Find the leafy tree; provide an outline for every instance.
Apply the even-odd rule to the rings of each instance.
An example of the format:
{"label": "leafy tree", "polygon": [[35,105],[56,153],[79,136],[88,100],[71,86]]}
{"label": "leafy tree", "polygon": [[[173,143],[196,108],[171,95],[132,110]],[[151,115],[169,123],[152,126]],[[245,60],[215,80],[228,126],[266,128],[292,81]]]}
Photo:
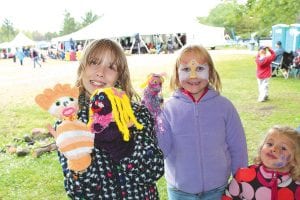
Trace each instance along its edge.
{"label": "leafy tree", "polygon": [[239,4],[235,1],[226,1],[217,5],[215,8],[211,10],[208,17],[204,18],[199,18],[199,22],[215,26],[220,26],[225,27],[227,33],[232,33],[231,36],[233,36],[233,34],[239,34],[245,32],[246,29],[248,33],[250,29],[249,24],[246,19],[248,18],[244,16],[246,12],[247,14],[247,7],[243,5]]}
{"label": "leafy tree", "polygon": [[1,33],[0,36],[0,41],[8,41],[12,40],[15,36],[16,35],[16,31],[13,27],[13,24],[9,19],[5,18],[1,27],[0,32]]}
{"label": "leafy tree", "polygon": [[264,34],[268,34],[274,24],[292,24],[297,23],[297,20],[299,20],[300,14],[300,1],[298,0],[279,0],[275,1],[271,0],[258,0],[252,10],[250,11],[251,15],[255,16],[256,19],[259,19],[259,21],[257,29]]}
{"label": "leafy tree", "polygon": [[100,17],[97,15],[95,15],[91,12],[93,11],[90,11],[84,14],[86,15],[83,17],[81,17],[82,21],[81,26],[80,24],[81,28],[82,28],[92,23],[98,19]]}
{"label": "leafy tree", "polygon": [[45,40],[49,41],[53,38],[58,37],[58,33],[54,32],[49,32],[45,33]]}
{"label": "leafy tree", "polygon": [[63,28],[60,32],[60,35],[65,35],[76,31],[77,30],[79,29],[77,28],[81,26],[76,22],[74,17],[72,17],[70,13],[66,10],[65,10],[63,26]]}
{"label": "leafy tree", "polygon": [[292,24],[300,22],[300,13],[299,9],[300,5],[300,0],[249,0],[244,4],[238,4],[236,0],[225,0],[210,11],[208,16],[203,18],[199,18],[199,22],[207,24],[217,26],[221,26],[225,27],[226,31],[234,30],[235,33],[242,36],[244,38],[249,38],[251,33],[256,33],[260,36],[269,36],[271,30],[273,25],[278,24]]}

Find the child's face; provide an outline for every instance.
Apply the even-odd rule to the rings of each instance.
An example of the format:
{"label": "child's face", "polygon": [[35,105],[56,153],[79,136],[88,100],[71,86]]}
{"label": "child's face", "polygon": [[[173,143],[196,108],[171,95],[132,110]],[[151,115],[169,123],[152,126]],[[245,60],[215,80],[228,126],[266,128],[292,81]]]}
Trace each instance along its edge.
{"label": "child's face", "polygon": [[201,96],[208,84],[209,80],[209,67],[205,60],[202,60],[197,57],[193,52],[189,52],[185,54],[184,54],[181,60],[178,70],[179,81],[182,88],[183,88],[191,93],[195,99],[197,99]]}
{"label": "child's face", "polygon": [[84,72],[83,73],[82,79],[84,88],[90,93],[88,94],[92,94],[95,89],[110,87],[114,87],[118,77],[117,66],[111,62],[113,61],[108,58],[104,58],[101,64],[98,57],[92,57],[89,61]]}
{"label": "child's face", "polygon": [[263,163],[266,167],[270,169],[274,169],[281,172],[285,172],[290,170],[291,165],[290,165],[294,158],[293,142],[287,136],[280,134],[276,133],[272,133],[274,134],[269,135],[263,145],[260,153],[261,159]]}

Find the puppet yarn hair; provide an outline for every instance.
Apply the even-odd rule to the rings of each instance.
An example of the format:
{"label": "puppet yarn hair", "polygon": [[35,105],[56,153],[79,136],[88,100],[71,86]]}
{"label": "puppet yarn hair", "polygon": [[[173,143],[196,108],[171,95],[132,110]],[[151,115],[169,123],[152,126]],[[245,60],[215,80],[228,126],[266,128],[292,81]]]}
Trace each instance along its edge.
{"label": "puppet yarn hair", "polygon": [[[91,103],[95,101],[94,96],[97,95],[102,92],[107,95],[108,98],[111,103],[112,111],[112,115],[117,125],[119,130],[123,136],[124,141],[129,141],[130,134],[129,133],[129,129],[127,129],[133,125],[135,125],[137,129],[142,129],[143,127],[136,119],[133,113],[133,111],[128,96],[122,91],[116,88],[111,87],[111,88],[98,89],[92,94],[91,99]],[[92,122],[93,124],[93,117],[95,113],[95,111],[90,105],[90,119],[88,125],[90,127]]]}

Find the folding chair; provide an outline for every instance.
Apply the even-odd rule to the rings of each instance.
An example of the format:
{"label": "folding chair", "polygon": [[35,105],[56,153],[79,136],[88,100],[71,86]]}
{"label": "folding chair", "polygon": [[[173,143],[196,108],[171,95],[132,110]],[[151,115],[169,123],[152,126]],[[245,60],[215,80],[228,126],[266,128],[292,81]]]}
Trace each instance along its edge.
{"label": "folding chair", "polygon": [[284,52],[281,59],[279,63],[273,62],[272,63],[272,64],[275,68],[275,75],[279,75],[279,71],[282,74],[285,79],[288,79],[289,77],[290,72],[293,64],[293,60],[294,56],[293,57],[293,52],[287,53],[289,52]]}
{"label": "folding chair", "polygon": [[281,69],[283,59],[283,55],[278,63],[277,61],[276,63],[274,60],[271,64],[272,68],[272,76],[279,76],[279,73]]}

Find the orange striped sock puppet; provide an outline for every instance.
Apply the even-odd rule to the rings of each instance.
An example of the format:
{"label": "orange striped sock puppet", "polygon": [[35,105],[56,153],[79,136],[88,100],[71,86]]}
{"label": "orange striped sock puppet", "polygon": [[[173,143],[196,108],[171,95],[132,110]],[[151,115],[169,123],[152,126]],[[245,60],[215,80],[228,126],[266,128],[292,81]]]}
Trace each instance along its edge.
{"label": "orange striped sock puppet", "polygon": [[77,119],[78,103],[78,88],[72,87],[68,84],[56,84],[53,89],[49,88],[45,89],[43,93],[36,96],[35,99],[36,103],[42,108],[61,121],[61,123],[57,125],[55,131],[50,125],[49,132],[54,136],[57,146],[60,151],[68,160],[68,168],[76,172],[84,171],[91,163],[91,157],[90,153],[94,147],[94,134],[92,134],[86,124]]}

